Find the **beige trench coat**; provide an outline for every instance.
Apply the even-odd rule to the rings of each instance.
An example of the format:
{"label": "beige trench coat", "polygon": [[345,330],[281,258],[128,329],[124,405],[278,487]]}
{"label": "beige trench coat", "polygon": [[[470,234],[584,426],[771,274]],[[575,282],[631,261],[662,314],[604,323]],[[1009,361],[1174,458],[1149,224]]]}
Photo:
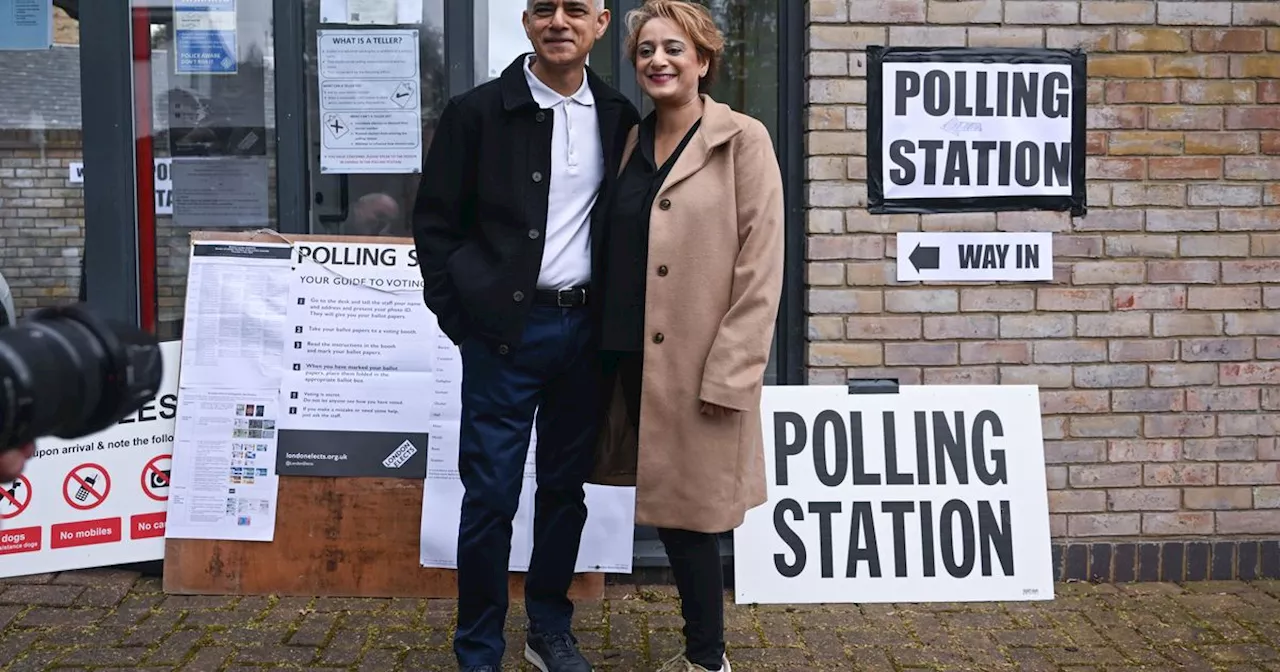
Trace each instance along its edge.
{"label": "beige trench coat", "polygon": [[[783,281],[784,209],[780,170],[767,129],[760,122],[704,95],[703,122],[673,167],[655,199],[651,216],[645,310],[645,342],[638,447],[635,442],[634,419],[628,417],[616,379],[606,380],[607,411],[598,448],[593,484],[636,485],[636,524],[716,533],[738,528],[748,510],[767,501],[760,401]],[[738,410],[724,418],[700,414],[702,401]],[[636,146],[638,129],[632,128],[623,156],[623,167]]]}

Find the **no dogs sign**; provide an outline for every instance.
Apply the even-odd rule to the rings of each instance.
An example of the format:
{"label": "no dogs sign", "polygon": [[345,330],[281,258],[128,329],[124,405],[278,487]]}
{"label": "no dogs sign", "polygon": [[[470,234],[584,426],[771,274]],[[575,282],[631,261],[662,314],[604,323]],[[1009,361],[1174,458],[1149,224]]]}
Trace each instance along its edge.
{"label": "no dogs sign", "polygon": [[925,213],[1028,210],[1069,210],[1075,216],[1085,215],[1086,56],[1080,50],[930,48],[890,48],[874,46],[868,48],[868,178],[869,210],[874,213]]}

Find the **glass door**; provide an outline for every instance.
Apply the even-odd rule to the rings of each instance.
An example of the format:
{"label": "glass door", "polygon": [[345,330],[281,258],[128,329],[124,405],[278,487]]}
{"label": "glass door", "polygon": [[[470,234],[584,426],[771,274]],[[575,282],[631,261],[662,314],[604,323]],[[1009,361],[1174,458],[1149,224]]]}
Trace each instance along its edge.
{"label": "glass door", "polygon": [[153,241],[140,234],[140,284],[144,303],[153,295],[157,333],[162,341],[181,337],[191,230],[238,231],[277,227],[275,120],[274,99],[275,77],[272,3],[225,0],[131,0],[134,22],[134,63],[135,121],[139,192],[154,192],[154,207],[138,207],[139,233],[153,232]]}

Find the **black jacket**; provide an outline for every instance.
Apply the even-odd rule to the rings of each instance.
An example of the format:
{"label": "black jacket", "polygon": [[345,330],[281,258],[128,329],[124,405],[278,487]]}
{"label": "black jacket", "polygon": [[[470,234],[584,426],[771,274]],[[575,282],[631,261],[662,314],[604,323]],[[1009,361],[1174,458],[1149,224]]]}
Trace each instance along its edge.
{"label": "black jacket", "polygon": [[[424,283],[424,303],[434,313],[443,332],[457,345],[472,336],[496,346],[501,354],[520,342],[525,318],[531,305],[540,269],[545,236],[554,116],[543,111],[532,98],[523,69],[526,55],[521,55],[497,78],[451,99],[443,110],[426,158],[413,218],[413,232]],[[602,216],[609,189],[613,186],[628,131],[640,118],[633,104],[588,69],[586,77],[595,99],[605,163],[605,179],[592,216],[592,284],[588,289],[588,305],[598,321],[600,301],[592,301],[600,274]]]}

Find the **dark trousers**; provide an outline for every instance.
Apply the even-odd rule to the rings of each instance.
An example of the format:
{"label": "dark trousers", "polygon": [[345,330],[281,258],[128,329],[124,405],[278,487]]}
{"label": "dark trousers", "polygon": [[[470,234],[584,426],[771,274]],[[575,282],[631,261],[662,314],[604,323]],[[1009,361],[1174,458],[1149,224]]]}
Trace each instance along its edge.
{"label": "dark trousers", "polygon": [[459,475],[464,488],[458,543],[458,623],[453,648],[461,666],[499,665],[505,650],[504,624],[508,608],[508,574],[513,518],[517,511],[531,430],[537,421],[536,471],[537,475],[533,529],[534,547],[524,590],[531,633],[568,632],[574,608],[568,596],[587,513],[583,486],[592,468],[597,421],[599,359],[589,347],[590,326],[585,308],[534,307],[529,315],[522,344],[503,356],[484,343],[469,341],[462,343],[462,414],[459,433]]}
{"label": "dark trousers", "polygon": [[[686,657],[692,662],[712,670],[720,668],[725,650],[724,631],[724,582],[718,535],[670,528],[657,528],[658,535],[665,548],[681,599],[682,614],[685,624],[683,631],[686,641]],[[630,416],[638,419],[641,400],[642,354],[638,352],[610,352],[604,359],[608,371],[619,375],[625,402]]]}

